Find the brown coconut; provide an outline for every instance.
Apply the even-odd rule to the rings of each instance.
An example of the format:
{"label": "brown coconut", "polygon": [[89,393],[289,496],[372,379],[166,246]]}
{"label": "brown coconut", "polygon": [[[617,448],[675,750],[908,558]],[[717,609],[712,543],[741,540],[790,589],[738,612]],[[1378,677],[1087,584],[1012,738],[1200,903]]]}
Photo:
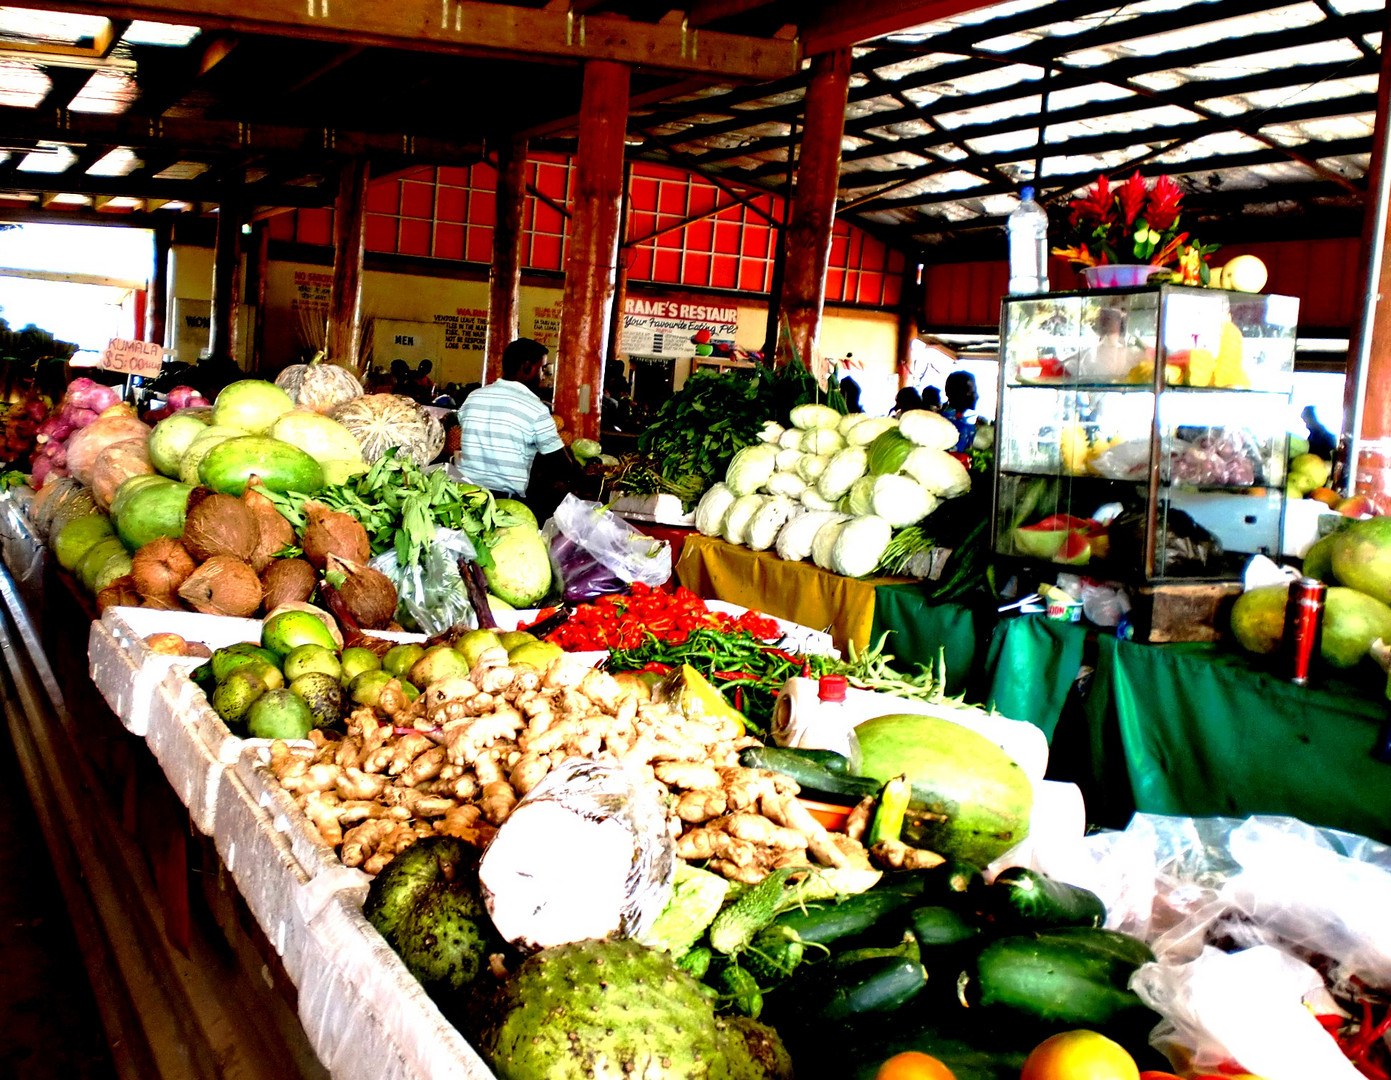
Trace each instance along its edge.
{"label": "brown coconut", "polygon": [[256,550],[259,540],[259,531],[257,521],[251,510],[237,498],[229,495],[210,493],[194,501],[192,494],[186,514],[182,541],[185,547],[197,562],[204,562],[216,556],[230,556],[241,562],[247,562]]}
{"label": "brown coconut", "polygon": [[326,569],[331,581],[340,573],[343,579],[334,585],[352,620],[362,629],[381,629],[393,619],[397,604],[397,590],[388,577],[374,568],[330,554],[327,560]]}
{"label": "brown coconut", "polygon": [[302,558],[273,560],[262,572],[263,602],[268,611],[288,602],[306,602],[317,584],[317,576],[312,566]]}
{"label": "brown coconut", "polygon": [[214,556],[202,564],[183,584],[178,595],[200,613],[243,617],[251,615],[261,606],[262,590],[259,578],[247,563],[232,556],[223,554]]}
{"label": "brown coconut", "polygon": [[131,575],[134,587],[144,599],[174,600],[180,587],[198,566],[180,540],[164,537],[160,537],[141,547],[132,558]]}
{"label": "brown coconut", "polygon": [[104,612],[108,607],[118,606],[139,607],[142,599],[137,589],[134,577],[129,574],[116,579],[96,595],[97,611]]}
{"label": "brown coconut", "polygon": [[365,564],[370,557],[370,544],[364,528],[359,522],[348,514],[335,511],[318,502],[305,502],[306,525],[301,542],[305,558],[319,571],[325,568],[328,555],[332,554],[355,563]]}
{"label": "brown coconut", "polygon": [[254,478],[241,497],[241,501],[251,512],[256,522],[258,533],[257,545],[248,560],[258,575],[267,570],[278,552],[295,544],[296,540],[293,527],[279,512],[274,505],[256,486],[261,482]]}

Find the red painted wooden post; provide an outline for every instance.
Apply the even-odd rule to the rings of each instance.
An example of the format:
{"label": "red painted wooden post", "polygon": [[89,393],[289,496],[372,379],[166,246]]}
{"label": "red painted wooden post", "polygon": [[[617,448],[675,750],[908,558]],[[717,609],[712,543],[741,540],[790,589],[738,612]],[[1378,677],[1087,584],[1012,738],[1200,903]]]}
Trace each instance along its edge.
{"label": "red painted wooden post", "polygon": [[172,239],[172,223],[162,222],[154,228],[154,243],[153,264],[146,304],[144,332],[145,340],[164,344],[168,303],[168,269],[170,248]]}
{"label": "red painted wooden post", "polygon": [[598,438],[603,366],[615,289],[624,169],[624,145],[630,78],[628,66],[608,61],[591,61],[585,64],[578,145],[574,161],[574,199],[567,257],[553,407],[566,424],[566,430],[579,437]]}
{"label": "red painted wooden post", "polygon": [[334,257],[328,315],[328,358],[334,362],[357,372],[361,360],[363,255],[366,214],[366,189],[370,173],[368,161],[361,159],[345,165],[341,175],[333,222]]}
{"label": "red painted wooden post", "polygon": [[501,355],[506,346],[518,336],[520,295],[522,224],[525,189],[527,141],[524,137],[505,140],[498,146],[492,257],[489,279],[488,326],[484,383],[491,383],[501,377]]}
{"label": "red painted wooden post", "polygon": [[214,255],[214,268],[210,323],[209,356],[216,361],[235,362],[241,275],[240,233],[242,210],[234,201],[224,200],[219,206]]}
{"label": "red painted wooden post", "polygon": [[811,369],[817,353],[838,187],[851,58],[850,49],[841,49],[818,56],[812,61],[810,81],[804,104],[804,123],[791,218],[786,234],[786,265],[782,293],[782,309],[788,321],[792,340],[803,361]]}

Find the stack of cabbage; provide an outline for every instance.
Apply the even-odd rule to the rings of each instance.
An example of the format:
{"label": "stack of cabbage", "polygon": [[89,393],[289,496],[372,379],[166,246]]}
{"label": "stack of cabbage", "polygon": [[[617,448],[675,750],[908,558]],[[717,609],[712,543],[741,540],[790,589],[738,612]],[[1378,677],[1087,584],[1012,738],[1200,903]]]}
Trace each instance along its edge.
{"label": "stack of cabbage", "polygon": [[912,410],[895,419],[852,414],[843,416],[827,406],[811,404],[793,408],[790,418],[795,427],[784,429],[774,421],[765,425],[759,444],[742,449],[731,462],[724,481],[708,490],[696,509],[696,528],[704,535],[717,535],[755,550],[773,549],[788,561],[812,558],[816,565],[846,576],[860,577],[874,572],[897,529],[913,526],[933,512],[942,500],[964,495],[971,487],[967,469],[947,451],[959,440],[956,427],[935,412]]}

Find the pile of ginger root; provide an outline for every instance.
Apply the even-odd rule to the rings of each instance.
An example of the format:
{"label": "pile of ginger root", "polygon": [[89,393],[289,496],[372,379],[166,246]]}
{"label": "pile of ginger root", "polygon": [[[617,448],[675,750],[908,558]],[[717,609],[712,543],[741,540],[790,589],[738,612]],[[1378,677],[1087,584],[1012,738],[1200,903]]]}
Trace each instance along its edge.
{"label": "pile of ginger root", "polygon": [[467,677],[436,681],[411,702],[394,680],[384,688],[376,708],[356,708],[347,719],[347,734],[311,731],[312,748],[273,742],[267,768],[345,864],[375,874],[420,837],[444,833],[485,848],[517,803],[561,761],[576,756],[624,765],[662,789],[679,857],[699,861],[731,880],[754,883],[778,868],[801,866],[871,868],[868,854],[856,836],[828,832],[797,799],[798,785],[786,775],[739,765],[740,750],[760,744],[728,716],[684,716],[674,703],[655,700],[643,681],[599,671],[568,655],[543,670],[509,663],[504,650],[484,651]]}

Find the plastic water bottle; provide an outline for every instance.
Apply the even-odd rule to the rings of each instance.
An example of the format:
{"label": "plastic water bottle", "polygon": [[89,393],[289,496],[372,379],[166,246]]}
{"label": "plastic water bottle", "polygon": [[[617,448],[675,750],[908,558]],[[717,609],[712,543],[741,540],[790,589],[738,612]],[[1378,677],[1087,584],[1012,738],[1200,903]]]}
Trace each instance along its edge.
{"label": "plastic water bottle", "polygon": [[1007,290],[1012,294],[1034,294],[1048,291],[1047,262],[1047,238],[1048,220],[1046,212],[1034,199],[1035,189],[1031,186],[1024,186],[1021,192],[1022,203],[1009,215],[1007,226],[1010,276]]}

